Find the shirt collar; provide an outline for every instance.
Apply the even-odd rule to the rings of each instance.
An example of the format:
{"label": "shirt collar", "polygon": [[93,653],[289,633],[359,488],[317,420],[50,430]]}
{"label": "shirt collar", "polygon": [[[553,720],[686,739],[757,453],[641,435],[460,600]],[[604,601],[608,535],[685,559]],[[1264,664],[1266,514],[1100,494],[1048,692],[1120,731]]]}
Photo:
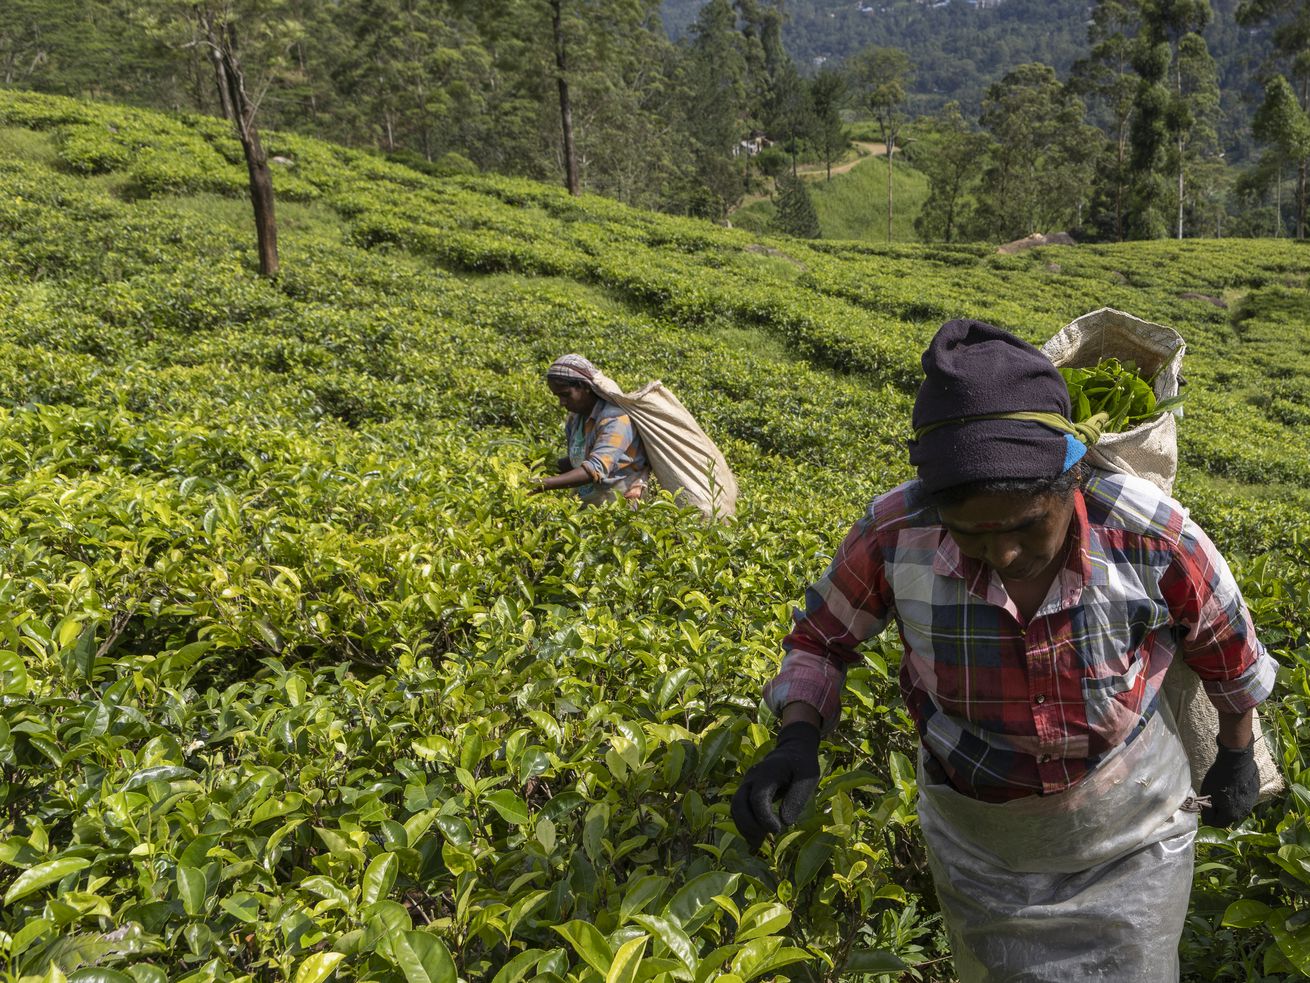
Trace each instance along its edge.
{"label": "shirt collar", "polygon": [[593,423],[598,421],[605,407],[605,401],[598,397],[593,409],[586,415],[569,412],[566,417],[566,425],[584,425],[589,422]]}

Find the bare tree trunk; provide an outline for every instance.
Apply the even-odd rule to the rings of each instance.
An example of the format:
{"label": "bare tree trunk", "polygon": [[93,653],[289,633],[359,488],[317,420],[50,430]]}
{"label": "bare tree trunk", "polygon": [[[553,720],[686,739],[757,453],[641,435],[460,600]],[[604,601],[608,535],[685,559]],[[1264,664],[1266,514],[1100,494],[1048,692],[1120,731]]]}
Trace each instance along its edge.
{"label": "bare tree trunk", "polygon": [[206,26],[211,48],[217,51],[228,100],[235,114],[235,124],[247,164],[251,199],[256,227],[260,274],[271,277],[277,273],[279,266],[273,185],[266,155],[262,147],[255,121],[258,107],[251,100],[245,88],[234,28],[230,23],[219,25],[208,19]]}
{"label": "bare tree trunk", "polygon": [[1178,198],[1177,221],[1177,237],[1180,241],[1184,236],[1184,182],[1183,141],[1180,135],[1178,142]]}
{"label": "bare tree trunk", "polygon": [[562,25],[562,0],[549,0],[552,11],[552,25],[554,40],[563,140],[563,154],[567,189],[571,195],[579,195],[580,187],[574,141],[571,101],[567,81],[567,63],[565,43]]}
{"label": "bare tree trunk", "polygon": [[1280,237],[1282,225],[1281,212],[1281,192],[1283,179],[1282,176],[1282,164],[1280,162],[1275,183],[1275,201],[1274,224],[1274,237]]}
{"label": "bare tree trunk", "polygon": [[1124,229],[1123,222],[1125,181],[1124,176],[1127,137],[1126,130],[1126,121],[1121,118],[1118,131],[1117,162],[1115,189],[1115,231],[1116,241],[1120,242],[1124,241]]}
{"label": "bare tree trunk", "polygon": [[194,112],[205,113],[205,85],[203,77],[205,73],[205,57],[202,51],[196,50],[201,46],[195,46],[188,61],[188,73]]}
{"label": "bare tree trunk", "polygon": [[[220,106],[223,117],[228,120],[237,123],[224,70],[223,60],[218,48],[211,40],[208,49],[215,73]],[[212,39],[212,28],[206,27],[211,33]]]}
{"label": "bare tree trunk", "polygon": [[1303,240],[1306,236],[1306,221],[1308,173],[1310,162],[1305,157],[1299,161],[1298,168],[1297,229],[1296,238]]}
{"label": "bare tree trunk", "polygon": [[308,68],[306,60],[303,41],[296,44],[296,49],[300,70],[308,88],[306,107],[311,117],[316,117],[318,112],[317,101],[313,85],[310,81]]}
{"label": "bare tree trunk", "polygon": [[[1308,168],[1310,168],[1310,160],[1303,156],[1298,163],[1297,237],[1304,240],[1306,234],[1307,200]],[[1303,109],[1310,106],[1310,75],[1304,75],[1301,80],[1301,105]]]}
{"label": "bare tree trunk", "polygon": [[887,148],[887,242],[892,242],[893,226],[893,162],[895,133],[891,132],[888,137]]}

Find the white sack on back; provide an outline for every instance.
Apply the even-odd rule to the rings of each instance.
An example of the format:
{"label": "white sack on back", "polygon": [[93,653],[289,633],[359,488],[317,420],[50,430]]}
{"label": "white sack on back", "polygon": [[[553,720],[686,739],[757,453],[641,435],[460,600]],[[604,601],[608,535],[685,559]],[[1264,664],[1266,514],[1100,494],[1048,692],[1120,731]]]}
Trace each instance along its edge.
{"label": "white sack on back", "polygon": [[[1148,379],[1154,374],[1153,389],[1158,401],[1178,394],[1181,365],[1185,349],[1184,339],[1174,330],[1107,307],[1077,318],[1046,342],[1041,349],[1058,367],[1092,368],[1105,358],[1114,357],[1123,362],[1132,362],[1140,375]],[[1165,413],[1124,433],[1106,435],[1087,453],[1088,462],[1100,468],[1147,479],[1169,495],[1177,472],[1176,419],[1172,413]]]}
{"label": "white sack on back", "polygon": [[623,408],[635,423],[653,472],[662,487],[673,492],[687,504],[696,507],[708,518],[725,518],[733,516],[738,493],[737,482],[721,452],[675,395],[656,380],[630,394],[624,394],[614,381],[597,371],[591,386],[602,398]]}
{"label": "white sack on back", "polygon": [[[1179,332],[1110,308],[1103,308],[1073,320],[1043,345],[1041,350],[1059,367],[1091,368],[1109,356],[1132,364],[1145,379],[1154,375],[1153,388],[1158,401],[1177,395],[1185,343]],[[1177,471],[1177,427],[1175,414],[1167,412],[1126,432],[1104,435],[1088,452],[1087,461],[1097,467],[1146,479],[1170,496]],[[1181,658],[1175,659],[1167,672],[1161,695],[1173,713],[1190,763],[1193,785],[1197,790],[1217,755],[1218,715],[1200,680]],[[1257,714],[1253,721],[1256,761],[1260,778],[1260,797],[1263,801],[1283,791],[1284,783]]]}

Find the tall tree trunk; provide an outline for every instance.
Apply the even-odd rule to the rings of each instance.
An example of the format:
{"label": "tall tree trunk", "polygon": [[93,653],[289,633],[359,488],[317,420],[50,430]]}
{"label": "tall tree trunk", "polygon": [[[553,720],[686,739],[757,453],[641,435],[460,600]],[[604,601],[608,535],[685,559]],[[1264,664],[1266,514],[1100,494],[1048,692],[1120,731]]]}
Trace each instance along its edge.
{"label": "tall tree trunk", "polygon": [[[1302,157],[1298,163],[1297,239],[1304,239],[1306,232],[1307,208],[1307,186],[1310,176],[1307,172],[1310,167],[1310,159]],[[1301,78],[1301,106],[1304,111],[1310,111],[1310,73]]]}
{"label": "tall tree trunk", "polygon": [[570,194],[575,196],[580,193],[580,187],[574,141],[571,101],[566,74],[567,70],[566,50],[562,24],[562,0],[549,0],[552,11],[552,27],[553,31],[563,138],[563,148],[566,182],[566,186]]}
{"label": "tall tree trunk", "polygon": [[1282,225],[1281,210],[1282,205],[1281,198],[1281,193],[1283,180],[1282,175],[1282,164],[1280,161],[1275,185],[1274,237],[1280,237]]}
{"label": "tall tree trunk", "polygon": [[889,134],[887,146],[887,240],[890,244],[892,240],[893,212],[893,178],[892,167],[893,163],[895,132]]}
{"label": "tall tree trunk", "polygon": [[204,64],[205,58],[204,53],[198,50],[193,50],[192,55],[188,60],[188,71],[194,112],[204,113],[206,107],[205,96],[206,86],[204,79],[206,68]]}
{"label": "tall tree trunk", "polygon": [[1183,159],[1184,145],[1181,134],[1177,141],[1178,157],[1178,184],[1177,237],[1180,241],[1184,236],[1184,163]]}
{"label": "tall tree trunk", "polygon": [[1303,158],[1299,161],[1298,169],[1297,231],[1295,236],[1299,239],[1304,239],[1306,235],[1307,189],[1310,166],[1310,160]]}
{"label": "tall tree trunk", "polygon": [[236,32],[230,23],[218,25],[209,20],[207,25],[211,46],[217,50],[228,99],[235,114],[236,130],[247,164],[250,192],[256,227],[260,274],[271,277],[277,273],[279,266],[273,185],[266,155],[262,147],[255,121],[258,106],[252,103],[244,85],[244,77],[237,51]]}
{"label": "tall tree trunk", "polygon": [[221,111],[224,118],[236,124],[237,122],[234,112],[223,64],[223,60],[212,34],[212,28],[207,28],[211,33],[211,43],[207,46],[212,64],[214,69]]}
{"label": "tall tree trunk", "polygon": [[1115,185],[1115,233],[1116,241],[1120,242],[1124,241],[1124,224],[1123,220],[1124,206],[1125,176],[1125,164],[1127,137],[1126,118],[1120,118],[1118,131],[1117,162]]}
{"label": "tall tree trunk", "polygon": [[310,80],[303,42],[297,42],[296,49],[299,67],[308,89],[306,100],[306,109],[311,118],[316,117],[318,111],[316,97],[313,84]]}

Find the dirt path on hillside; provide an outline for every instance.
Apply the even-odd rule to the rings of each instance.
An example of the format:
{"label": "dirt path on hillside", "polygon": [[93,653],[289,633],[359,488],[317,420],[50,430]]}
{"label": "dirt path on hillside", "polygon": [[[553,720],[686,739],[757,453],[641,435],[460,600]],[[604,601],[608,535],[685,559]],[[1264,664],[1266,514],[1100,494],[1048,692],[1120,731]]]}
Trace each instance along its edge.
{"label": "dirt path on hillside", "polygon": [[[854,142],[853,146],[857,148],[858,155],[855,159],[833,166],[831,173],[835,175],[849,172],[853,168],[871,157],[885,155],[886,147],[884,143],[862,142]],[[815,165],[810,164],[798,167],[798,172],[803,175],[826,175],[828,169],[822,164]]]}
{"label": "dirt path on hillside", "polygon": [[[874,157],[884,155],[886,151],[885,143],[856,141],[851,144],[856,148],[858,156],[854,159],[832,167],[831,173],[835,175],[847,173],[861,163]],[[798,174],[803,177],[825,179],[828,172],[824,164],[806,164],[798,166]],[[746,195],[739,204],[730,211],[734,212],[752,203],[772,198],[772,194]]]}

